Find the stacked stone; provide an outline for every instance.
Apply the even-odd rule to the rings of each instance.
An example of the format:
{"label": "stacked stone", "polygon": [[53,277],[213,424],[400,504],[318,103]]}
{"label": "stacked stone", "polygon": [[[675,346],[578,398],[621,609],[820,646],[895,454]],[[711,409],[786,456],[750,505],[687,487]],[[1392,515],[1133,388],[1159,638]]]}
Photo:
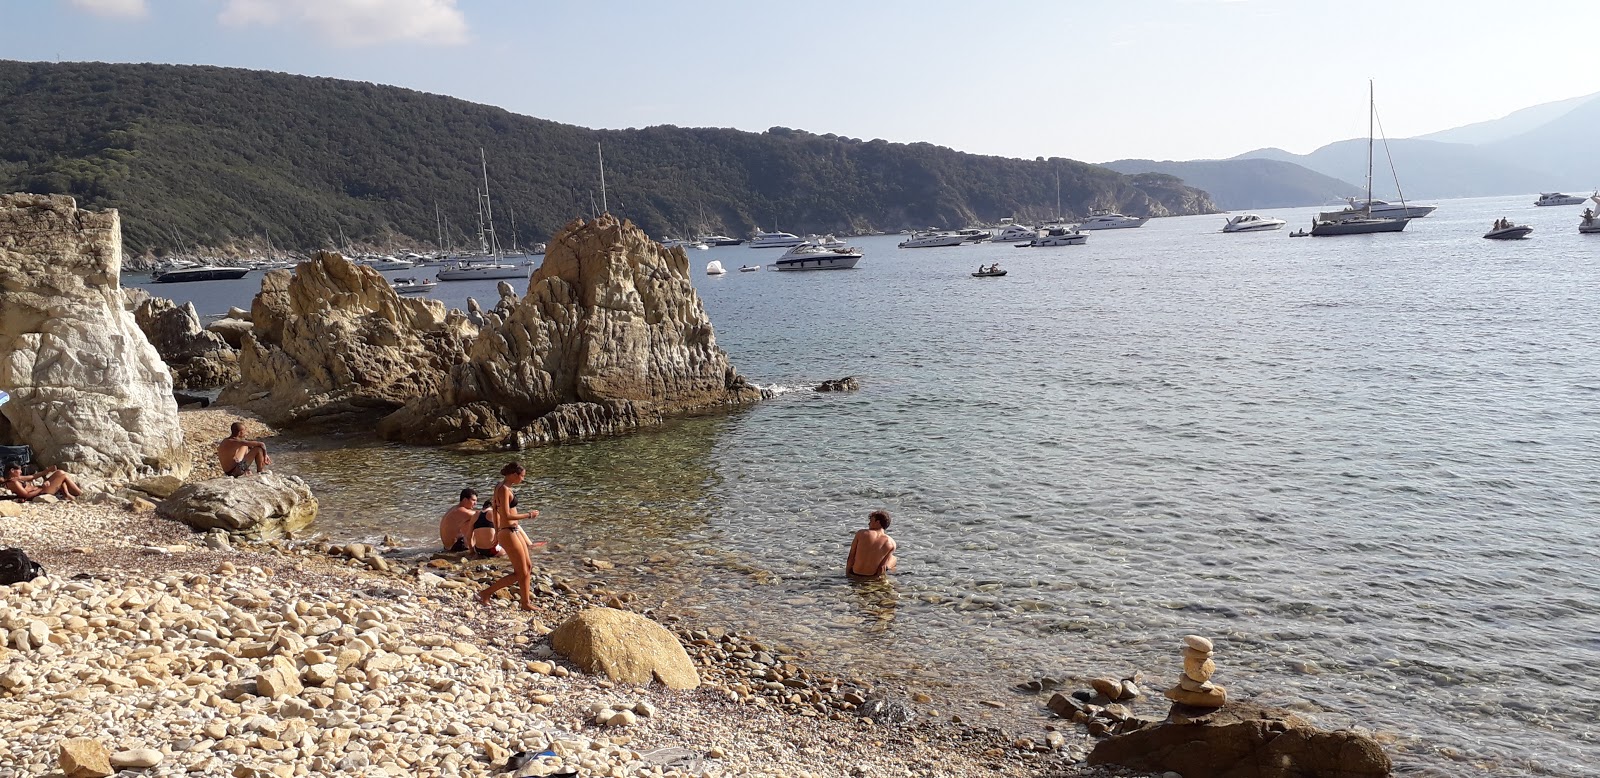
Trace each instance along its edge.
{"label": "stacked stone", "polygon": [[1184,669],[1177,684],[1164,692],[1165,696],[1178,703],[1197,707],[1220,708],[1226,703],[1226,691],[1224,687],[1214,684],[1210,680],[1215,671],[1215,665],[1212,659],[1212,642],[1207,638],[1196,635],[1188,635],[1183,638],[1184,646],[1183,653]]}

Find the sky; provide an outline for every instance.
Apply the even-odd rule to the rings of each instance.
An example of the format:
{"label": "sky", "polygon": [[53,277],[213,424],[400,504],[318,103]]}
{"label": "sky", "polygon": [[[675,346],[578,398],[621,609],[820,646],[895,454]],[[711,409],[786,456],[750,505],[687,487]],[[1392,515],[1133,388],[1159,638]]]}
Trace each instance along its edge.
{"label": "sky", "polygon": [[1466,0],[1395,0],[1374,4],[1318,0],[992,0],[984,2],[865,0],[568,2],[564,0],[0,0],[0,59],[210,64],[369,81],[459,97],[538,117],[590,127],[713,126],[759,131],[775,126],[900,142],[925,141],[975,153],[1020,157],[1059,156],[1081,160],[1222,158],[1270,145],[1303,154],[1332,141],[1366,135],[1367,78],[1375,79],[1379,114],[1389,137],[1408,137],[1498,117],[1530,105],[1600,92],[1600,71],[1590,54],[1600,3],[1557,0],[1517,3]]}

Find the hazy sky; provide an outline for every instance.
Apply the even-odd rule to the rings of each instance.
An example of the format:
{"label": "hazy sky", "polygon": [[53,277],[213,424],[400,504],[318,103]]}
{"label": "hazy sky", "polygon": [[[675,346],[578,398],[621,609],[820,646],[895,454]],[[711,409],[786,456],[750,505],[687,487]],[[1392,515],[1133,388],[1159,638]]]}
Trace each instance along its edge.
{"label": "hazy sky", "polygon": [[1406,137],[1491,118],[1534,104],[1600,91],[1600,71],[1591,52],[1600,14],[1596,0],[1509,3],[1465,0],[1390,0],[1376,4],[1321,0],[887,1],[867,0],[566,2],[555,0],[0,0],[0,58],[213,64],[372,81],[446,94],[531,115],[590,127],[729,126],[758,131],[777,125],[865,138],[932,142],[967,151],[1025,157],[1058,155],[1092,162],[1128,157],[1171,159],[1225,157],[1267,145],[1304,153],[1328,142],[1366,134],[1366,78],[1376,78],[1379,111],[1390,137]]}

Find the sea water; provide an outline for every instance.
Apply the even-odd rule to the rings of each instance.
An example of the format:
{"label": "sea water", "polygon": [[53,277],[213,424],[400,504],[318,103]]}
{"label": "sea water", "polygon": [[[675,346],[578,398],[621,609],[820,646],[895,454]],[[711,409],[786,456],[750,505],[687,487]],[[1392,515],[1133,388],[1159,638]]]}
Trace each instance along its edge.
{"label": "sea water", "polygon": [[[1154,694],[1180,673],[1179,636],[1196,632],[1217,640],[1217,678],[1235,698],[1291,706],[1328,727],[1360,726],[1378,734],[1405,773],[1599,775],[1600,544],[1600,237],[1576,234],[1579,207],[1533,208],[1533,196],[1449,201],[1401,234],[1293,239],[1315,209],[1267,211],[1291,219],[1284,232],[1223,235],[1223,216],[1154,219],[1141,229],[1092,232],[1087,245],[1034,250],[994,244],[902,251],[895,235],[852,240],[867,253],[855,271],[702,275],[705,262],[769,265],[781,251],[731,247],[689,252],[694,279],[721,345],[744,376],[781,394],[751,409],[688,419],[617,439],[520,452],[531,469],[520,503],[542,511],[529,533],[565,545],[547,564],[587,555],[619,563],[608,575],[666,609],[804,648],[832,671],[930,692],[937,708],[1027,734],[1043,722],[1042,699],[1009,690],[1034,676],[1145,675]],[[489,488],[507,455],[466,456],[349,436],[290,443],[278,462],[312,480],[324,507],[315,529],[346,538],[393,534],[428,542],[461,485]],[[887,582],[856,584],[841,576],[850,536],[877,507],[892,512],[901,570]],[[246,303],[259,278],[154,286],[153,291],[195,301],[203,314]],[[469,294],[492,306],[494,282],[441,284],[431,295],[460,307]],[[1499,216],[1536,227],[1531,240],[1502,243],[1479,238]],[[860,392],[818,395],[809,386],[852,374]],[[969,273],[998,260],[1010,275],[980,280]]]}

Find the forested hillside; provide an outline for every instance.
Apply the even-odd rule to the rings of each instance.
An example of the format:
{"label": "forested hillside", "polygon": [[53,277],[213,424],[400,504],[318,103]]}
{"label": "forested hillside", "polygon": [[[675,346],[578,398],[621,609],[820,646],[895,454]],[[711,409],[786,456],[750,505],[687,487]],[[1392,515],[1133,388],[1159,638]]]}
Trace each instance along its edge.
{"label": "forested hillside", "polygon": [[589,214],[600,199],[596,144],[603,141],[610,209],[657,235],[712,231],[742,236],[758,226],[797,232],[855,232],[931,226],[954,227],[1011,216],[1034,220],[1056,215],[1058,176],[1061,207],[1069,217],[1106,207],[1141,216],[1215,211],[1207,195],[1164,175],[1131,178],[1100,167],[1063,159],[1020,160],[967,154],[925,143],[897,144],[774,128],[764,133],[674,127],[597,131],[509,113],[496,108],[389,86],[218,67],[0,62],[0,190],[73,194],[88,208],[121,208],[128,250],[138,254],[256,239],[305,250],[350,241],[434,243],[436,204],[449,222],[454,242],[476,241],[480,146],[487,153],[497,228],[507,236],[513,215],[521,243],[544,239],[573,217]]}

